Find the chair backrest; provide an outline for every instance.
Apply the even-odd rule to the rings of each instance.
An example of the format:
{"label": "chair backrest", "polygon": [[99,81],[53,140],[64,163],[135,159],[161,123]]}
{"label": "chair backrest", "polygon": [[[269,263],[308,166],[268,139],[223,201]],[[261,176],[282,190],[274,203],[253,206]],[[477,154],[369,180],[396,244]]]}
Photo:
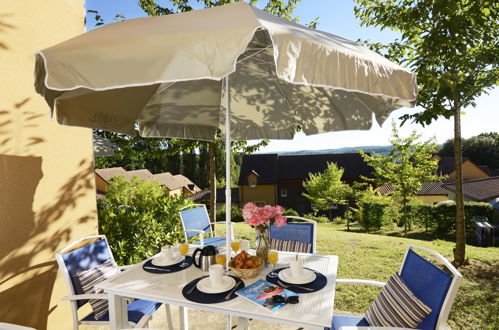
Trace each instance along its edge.
{"label": "chair backrest", "polygon": [[[300,217],[294,216],[286,216],[288,220],[287,224],[281,227],[274,226],[273,224],[270,228],[270,239],[276,239],[290,241],[294,241],[309,244],[311,244],[311,253],[316,253],[316,222],[312,220]],[[292,219],[299,220],[305,222],[288,222]]]}
{"label": "chair backrest", "polygon": [[[83,291],[77,278],[76,274],[82,271],[90,269],[103,263],[109,259],[114,259],[108,244],[107,240],[104,235],[96,235],[98,236],[85,237],[70,244],[56,254],[56,259],[65,280],[69,293],[72,295],[82,294]],[[93,242],[75,249],[71,249],[75,246],[79,245],[88,240]],[[78,308],[86,303],[86,300],[77,300],[77,306]]]}
{"label": "chair backrest", "polygon": [[[447,322],[447,318],[453,303],[462,279],[462,276],[449,261],[435,251],[417,246],[410,246],[405,256],[400,272],[400,276],[415,295],[428,306],[433,310],[417,328],[422,330],[437,329]],[[441,262],[447,267],[452,276],[413,251],[414,248],[421,249],[431,253]]]}
{"label": "chair backrest", "polygon": [[[211,228],[209,216],[205,204],[193,204],[181,209],[179,213],[181,218],[184,231],[191,230],[202,230],[207,233],[211,232]],[[186,238],[187,239],[195,236],[199,233],[193,232],[185,232]]]}

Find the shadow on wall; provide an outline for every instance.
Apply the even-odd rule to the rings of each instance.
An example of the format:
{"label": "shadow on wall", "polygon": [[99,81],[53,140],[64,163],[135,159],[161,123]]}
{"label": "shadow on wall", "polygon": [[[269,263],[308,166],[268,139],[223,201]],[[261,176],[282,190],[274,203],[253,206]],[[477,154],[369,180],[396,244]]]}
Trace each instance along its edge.
{"label": "shadow on wall", "polygon": [[76,208],[79,199],[85,195],[93,186],[93,162],[84,160],[80,161],[77,173],[68,179],[59,189],[52,202],[44,206],[35,214],[32,207],[37,187],[43,176],[41,157],[0,155],[0,176],[2,180],[0,187],[0,208],[2,215],[2,229],[0,233],[0,307],[0,320],[34,327],[40,330],[47,328],[47,316],[58,305],[50,306],[52,291],[58,269],[53,256],[60,247],[71,240],[71,233],[74,227],[95,218],[96,214],[88,214],[76,219],[64,219],[64,213]]}
{"label": "shadow on wall", "polygon": [[[11,16],[13,16],[11,14],[1,13],[0,16],[0,33],[5,33],[9,30],[14,30],[15,28],[16,27],[12,25],[7,22],[7,19]],[[0,50],[4,50],[5,51],[9,49],[8,45],[0,39]]]}

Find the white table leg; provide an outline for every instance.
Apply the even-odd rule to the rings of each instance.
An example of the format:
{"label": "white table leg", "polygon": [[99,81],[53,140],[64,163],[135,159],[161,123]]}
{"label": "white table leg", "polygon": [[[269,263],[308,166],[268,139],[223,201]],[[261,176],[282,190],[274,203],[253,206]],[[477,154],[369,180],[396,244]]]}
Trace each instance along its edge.
{"label": "white table leg", "polygon": [[126,324],[128,326],[128,319],[127,321],[128,316],[126,310],[123,309],[122,297],[112,294],[108,294],[109,311],[110,323],[110,329],[115,330],[124,329]]}
{"label": "white table leg", "polygon": [[166,308],[166,312],[168,327],[169,330],[174,330],[173,326],[171,313],[171,309],[169,304],[164,304],[165,308]]}
{"label": "white table leg", "polygon": [[226,330],[231,330],[232,328],[232,318],[230,314],[229,314],[227,315],[226,316]]}
{"label": "white table leg", "polygon": [[187,330],[188,328],[188,309],[183,307],[179,307],[180,328],[182,330]]}
{"label": "white table leg", "polygon": [[247,318],[239,317],[238,318],[237,329],[248,330],[249,328],[249,320]]}

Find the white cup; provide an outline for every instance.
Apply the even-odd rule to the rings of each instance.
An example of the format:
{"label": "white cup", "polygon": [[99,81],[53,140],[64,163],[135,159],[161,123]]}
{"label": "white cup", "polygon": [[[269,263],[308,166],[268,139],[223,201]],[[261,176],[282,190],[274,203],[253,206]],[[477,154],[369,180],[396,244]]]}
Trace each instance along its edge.
{"label": "white cup", "polygon": [[250,248],[250,244],[249,240],[243,239],[241,239],[240,242],[240,249],[241,251],[245,251],[248,252]]}
{"label": "white cup", "polygon": [[290,262],[290,268],[291,276],[296,279],[299,279],[303,277],[303,260],[300,258],[296,259],[292,259]]}
{"label": "white cup", "polygon": [[213,287],[219,287],[222,283],[222,279],[224,274],[224,270],[223,266],[218,264],[214,264],[209,267],[209,275],[212,288]]}
{"label": "white cup", "polygon": [[165,262],[167,263],[172,261],[174,257],[174,249],[172,246],[168,245],[161,248],[161,256],[163,260],[163,262]]}

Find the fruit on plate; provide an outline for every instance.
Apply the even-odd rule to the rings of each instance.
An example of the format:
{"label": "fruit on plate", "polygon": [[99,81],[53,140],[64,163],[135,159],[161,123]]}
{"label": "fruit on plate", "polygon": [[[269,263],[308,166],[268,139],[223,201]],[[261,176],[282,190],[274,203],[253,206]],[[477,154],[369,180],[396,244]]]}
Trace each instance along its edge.
{"label": "fruit on plate", "polygon": [[229,266],[234,268],[241,269],[254,269],[262,266],[264,261],[260,258],[256,256],[252,256],[245,251],[243,251],[238,254],[230,261]]}

